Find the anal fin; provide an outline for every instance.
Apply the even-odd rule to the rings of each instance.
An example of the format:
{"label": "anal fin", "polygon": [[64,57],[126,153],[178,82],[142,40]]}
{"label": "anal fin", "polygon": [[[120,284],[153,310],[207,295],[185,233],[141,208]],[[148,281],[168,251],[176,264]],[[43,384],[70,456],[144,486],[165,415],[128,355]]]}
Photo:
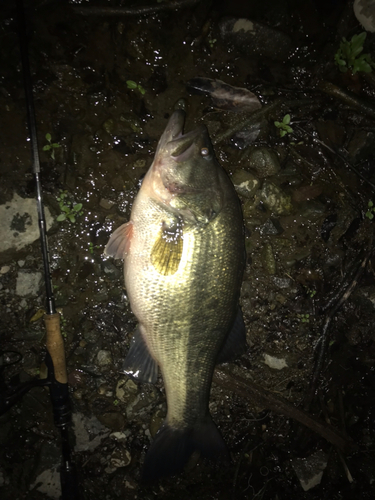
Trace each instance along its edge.
{"label": "anal fin", "polygon": [[154,383],[157,381],[158,373],[158,366],[156,362],[150,354],[141,334],[139,324],[134,333],[131,343],[130,348],[123,365],[123,372],[129,376],[141,382]]}
{"label": "anal fin", "polygon": [[232,327],[220,351],[217,359],[217,363],[222,363],[231,361],[242,355],[246,350],[247,346],[246,339],[246,330],[241,309],[238,306],[238,309],[236,317]]}

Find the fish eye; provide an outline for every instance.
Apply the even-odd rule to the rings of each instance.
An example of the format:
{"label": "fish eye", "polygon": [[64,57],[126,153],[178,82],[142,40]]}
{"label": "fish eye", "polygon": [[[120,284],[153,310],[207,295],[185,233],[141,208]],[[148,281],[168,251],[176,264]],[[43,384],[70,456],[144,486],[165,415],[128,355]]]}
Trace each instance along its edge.
{"label": "fish eye", "polygon": [[204,147],[202,148],[201,149],[201,154],[203,158],[207,159],[211,159],[211,156],[209,148],[205,147]]}

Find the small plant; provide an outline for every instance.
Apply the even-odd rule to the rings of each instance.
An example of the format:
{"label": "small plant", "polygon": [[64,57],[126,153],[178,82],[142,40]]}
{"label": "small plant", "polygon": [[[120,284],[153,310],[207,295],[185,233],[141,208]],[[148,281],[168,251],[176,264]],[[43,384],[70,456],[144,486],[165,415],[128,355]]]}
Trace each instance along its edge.
{"label": "small plant", "polygon": [[360,72],[370,73],[375,66],[371,58],[371,54],[361,54],[367,34],[366,31],[353,36],[349,42],[344,36],[334,57],[335,63],[338,65],[341,72],[345,72],[349,70],[354,74]]}
{"label": "small plant", "polygon": [[297,318],[299,318],[302,323],[309,323],[309,320],[310,314],[306,313],[308,314],[297,314]]}
{"label": "small plant", "polygon": [[316,294],[317,293],[316,290],[310,288],[306,286],[305,287],[307,295],[311,298],[315,298],[314,297]]}
{"label": "small plant", "polygon": [[368,209],[365,215],[369,220],[372,220],[374,218],[375,210],[374,203],[370,200],[369,199],[368,205]]}
{"label": "small plant", "polygon": [[215,45],[217,41],[217,39],[210,36],[208,36],[207,39],[209,45],[212,50]]}
{"label": "small plant", "polygon": [[137,89],[143,96],[146,92],[145,89],[139,84],[132,80],[127,80],[129,81],[126,81],[127,87],[130,89],[135,90]]}
{"label": "small plant", "polygon": [[57,218],[56,220],[60,222],[64,221],[68,218],[72,223],[76,222],[76,216],[82,215],[82,203],[74,204],[67,200],[67,191],[61,191],[57,199],[59,203],[59,206],[62,212]]}
{"label": "small plant", "polygon": [[45,151],[50,151],[51,157],[54,161],[55,159],[55,149],[59,148],[62,146],[60,144],[56,143],[52,143],[52,138],[50,133],[47,133],[45,136],[46,140],[50,143],[48,144],[47,144],[42,148],[44,152]]}
{"label": "small plant", "polygon": [[94,249],[98,249],[99,247],[99,245],[95,245],[91,242],[89,242],[89,253],[92,254],[94,253]]}
{"label": "small plant", "polygon": [[119,404],[119,400],[117,399],[116,399],[113,401],[113,405],[116,406],[120,405]]}
{"label": "small plant", "polygon": [[288,114],[286,114],[283,118],[282,122],[276,121],[275,120],[274,125],[278,128],[279,128],[280,137],[282,137],[289,133],[293,133],[293,129],[289,126],[290,122],[290,115]]}

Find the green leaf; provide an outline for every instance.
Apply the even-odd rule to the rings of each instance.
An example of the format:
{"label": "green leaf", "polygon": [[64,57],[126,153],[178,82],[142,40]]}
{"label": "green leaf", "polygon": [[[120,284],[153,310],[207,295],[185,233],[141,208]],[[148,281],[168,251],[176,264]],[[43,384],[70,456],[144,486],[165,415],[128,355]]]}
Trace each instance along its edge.
{"label": "green leaf", "polygon": [[353,36],[351,40],[351,49],[352,53],[359,54],[363,49],[364,42],[366,38],[367,34],[366,32],[362,32],[362,33]]}
{"label": "green leaf", "polygon": [[284,130],[280,129],[280,136],[283,137],[288,133]]}
{"label": "green leaf", "polygon": [[279,128],[282,126],[282,123],[278,121],[274,121],[274,125]]}
{"label": "green leaf", "polygon": [[128,80],[127,82],[126,80],[127,87],[130,89],[136,89],[138,85],[137,84],[136,82],[132,80]]}
{"label": "green leaf", "polygon": [[285,129],[287,133],[293,133],[293,129],[288,125],[287,126],[286,124]]}
{"label": "green leaf", "polygon": [[51,145],[46,145],[41,149],[44,151],[49,151],[51,149]]}
{"label": "green leaf", "polygon": [[49,133],[48,132],[45,136],[46,140],[50,142],[51,140],[51,134]]}
{"label": "green leaf", "polygon": [[368,208],[372,208],[374,204],[373,203],[371,200],[368,202]]}
{"label": "green leaf", "polygon": [[61,146],[61,145],[57,143],[53,143],[50,145],[54,148],[60,148]]}
{"label": "green leaf", "polygon": [[369,210],[366,214],[366,217],[370,220],[372,220],[374,218],[374,214],[370,211]]}
{"label": "green leaf", "polygon": [[75,216],[72,214],[68,214],[67,216],[72,223],[76,222]]}
{"label": "green leaf", "polygon": [[138,89],[141,94],[144,95],[146,92],[146,90],[140,85],[138,85]]}
{"label": "green leaf", "polygon": [[55,159],[55,154],[53,148],[51,151],[51,157],[54,161]]}
{"label": "green leaf", "polygon": [[76,212],[79,212],[82,208],[83,204],[82,206],[82,203],[78,203],[80,204],[77,204],[73,206],[73,210]]}
{"label": "green leaf", "polygon": [[290,115],[288,114],[286,114],[283,119],[283,124],[288,125],[290,122]]}
{"label": "green leaf", "polygon": [[60,222],[66,220],[66,214],[60,214],[57,218],[56,220]]}

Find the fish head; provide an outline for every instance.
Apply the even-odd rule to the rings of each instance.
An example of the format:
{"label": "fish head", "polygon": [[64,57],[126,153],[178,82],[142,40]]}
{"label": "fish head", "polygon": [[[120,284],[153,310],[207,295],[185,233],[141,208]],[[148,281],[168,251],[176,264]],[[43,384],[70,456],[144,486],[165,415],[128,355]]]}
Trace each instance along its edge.
{"label": "fish head", "polygon": [[211,142],[206,127],[202,125],[184,135],[183,130],[185,119],[185,114],[183,110],[178,110],[173,113],[159,142],[153,163],[144,181],[148,194],[161,203],[168,206],[171,211],[186,221],[204,224],[216,217],[223,207],[224,202],[223,175],[222,168],[216,160]]}

